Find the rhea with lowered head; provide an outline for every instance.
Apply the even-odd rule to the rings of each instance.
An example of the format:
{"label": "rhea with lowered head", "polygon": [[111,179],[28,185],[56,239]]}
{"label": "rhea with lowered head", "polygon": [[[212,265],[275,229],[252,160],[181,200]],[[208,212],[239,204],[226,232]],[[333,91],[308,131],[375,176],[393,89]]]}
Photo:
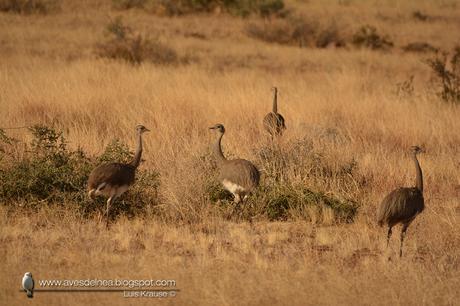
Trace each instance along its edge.
{"label": "rhea with lowered head", "polygon": [[128,163],[109,163],[100,165],[91,171],[88,181],[88,193],[90,198],[92,199],[96,196],[101,195],[108,197],[106,211],[106,225],[108,228],[109,220],[109,210],[114,200],[122,195],[135,182],[135,172],[141,161],[142,149],[142,134],[149,131],[147,128],[142,125],[138,125],[136,128],[137,140],[137,148],[133,160]]}
{"label": "rhea with lowered head", "polygon": [[260,175],[259,170],[250,161],[243,159],[238,159],[230,160],[226,159],[222,152],[221,141],[225,131],[223,124],[217,124],[209,129],[216,130],[217,138],[213,149],[219,170],[219,180],[225,188],[234,195],[234,200],[237,204],[246,199],[250,193],[252,191],[259,185]]}
{"label": "rhea with lowered head", "polygon": [[403,243],[406,233],[408,227],[418,214],[424,210],[423,183],[422,169],[421,168],[417,156],[419,153],[424,152],[419,146],[411,146],[411,156],[415,165],[416,173],[415,187],[405,187],[396,189],[391,192],[383,199],[378,212],[378,222],[379,226],[388,225],[387,243],[387,249],[392,232],[392,227],[400,223],[402,224],[402,227],[400,239],[400,258],[402,254]]}
{"label": "rhea with lowered head", "polygon": [[277,104],[277,99],[278,91],[277,87],[273,87],[274,95],[273,99],[272,112],[269,113],[264,117],[263,122],[264,127],[271,136],[281,136],[283,132],[286,128],[285,124],[285,120],[283,116],[282,115],[278,113]]}

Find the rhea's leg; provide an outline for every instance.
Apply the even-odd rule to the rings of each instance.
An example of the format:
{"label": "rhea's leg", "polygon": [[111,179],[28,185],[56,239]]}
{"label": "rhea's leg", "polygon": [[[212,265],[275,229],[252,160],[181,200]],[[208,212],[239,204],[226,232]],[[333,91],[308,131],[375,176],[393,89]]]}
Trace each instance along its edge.
{"label": "rhea's leg", "polygon": [[234,196],[234,204],[231,215],[234,215],[235,211],[238,211],[240,207],[241,202],[241,198],[240,194],[235,193]]}
{"label": "rhea's leg", "polygon": [[400,257],[402,257],[402,253],[403,243],[406,233],[407,229],[409,225],[410,224],[403,224],[401,232],[401,236],[400,249]]}
{"label": "rhea's leg", "polygon": [[109,210],[112,203],[115,197],[116,196],[111,196],[107,201],[106,218],[106,228],[110,227],[109,226]]}
{"label": "rhea's leg", "polygon": [[392,233],[392,227],[390,226],[388,230],[387,237],[387,248],[389,247],[389,243]]}
{"label": "rhea's leg", "polygon": [[95,194],[95,189],[91,189],[90,191],[89,189],[88,195],[91,200],[94,200],[94,195],[95,197],[94,192]]}

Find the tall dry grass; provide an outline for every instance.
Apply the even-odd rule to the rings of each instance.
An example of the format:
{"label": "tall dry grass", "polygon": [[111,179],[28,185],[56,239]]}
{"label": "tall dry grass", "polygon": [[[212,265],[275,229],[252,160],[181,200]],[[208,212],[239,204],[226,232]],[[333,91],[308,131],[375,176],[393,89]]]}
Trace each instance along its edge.
{"label": "tall dry grass", "polygon": [[[143,33],[151,34],[192,59],[189,64],[170,67],[144,63],[137,68],[122,62],[96,59],[93,48],[103,37],[110,1],[78,3],[64,1],[60,12],[43,16],[0,15],[0,50],[4,60],[0,61],[0,127],[15,127],[42,123],[62,129],[71,146],[98,156],[112,138],[119,138],[134,147],[134,126],[141,122],[153,131],[145,136],[143,169],[156,169],[161,175],[162,210],[169,212],[169,218],[139,217],[133,220],[119,219],[107,232],[97,220],[81,218],[72,211],[46,207],[34,212],[11,208],[12,204],[2,205],[0,217],[1,265],[0,304],[23,305],[25,297],[18,291],[23,273],[30,270],[37,279],[124,278],[175,278],[181,291],[175,299],[166,299],[161,303],[218,305],[251,304],[363,304],[454,305],[458,299],[460,252],[459,220],[460,152],[460,109],[437,100],[431,81],[431,73],[420,55],[402,53],[398,48],[386,53],[352,49],[306,49],[268,44],[253,40],[244,34],[245,20],[224,16],[189,16],[171,19],[153,16],[138,10],[121,12],[126,22]],[[302,140],[323,157],[325,163],[335,171],[353,160],[357,165],[356,184],[344,184],[338,176],[320,177],[301,175],[306,170],[289,163],[284,174],[288,181],[332,194],[354,198],[361,206],[353,224],[336,224],[327,218],[308,219],[301,215],[293,216],[290,222],[269,222],[263,218],[253,223],[227,221],[213,214],[210,203],[203,196],[203,185],[208,178],[202,167],[214,138],[207,127],[219,122],[227,126],[223,144],[227,156],[247,158],[260,166],[262,161],[257,153],[270,143],[261,126],[261,119],[270,109],[270,88],[274,84],[280,88],[279,109],[287,121],[287,130],[280,145],[286,153]],[[397,46],[422,39],[449,51],[454,43],[446,29],[455,28],[459,8],[450,3],[384,1],[382,5],[352,1],[313,1],[308,3],[288,2],[298,11],[318,18],[339,16],[349,34],[364,24],[373,24],[391,37]],[[396,257],[398,234],[394,234],[390,252],[394,260],[387,261],[384,230],[375,226],[374,213],[383,196],[393,188],[414,184],[414,171],[406,150],[413,144],[423,144],[428,152],[420,157],[425,179],[426,211],[410,226],[402,260]],[[127,300],[116,294],[67,294],[37,293],[32,302],[45,305],[78,304],[121,304],[148,303],[144,300]],[[401,97],[396,94],[397,83],[408,79],[415,74],[415,94]],[[416,9],[439,18],[429,22],[421,22],[410,17]],[[22,142],[31,137],[23,128],[6,131]]]}

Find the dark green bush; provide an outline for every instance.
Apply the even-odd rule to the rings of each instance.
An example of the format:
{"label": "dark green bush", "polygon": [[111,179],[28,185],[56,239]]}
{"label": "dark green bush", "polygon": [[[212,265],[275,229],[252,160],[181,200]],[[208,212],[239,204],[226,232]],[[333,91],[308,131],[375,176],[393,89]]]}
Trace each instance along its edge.
{"label": "dark green bush", "polygon": [[432,70],[436,79],[437,86],[441,88],[438,94],[441,99],[446,102],[450,103],[459,104],[460,102],[460,47],[456,47],[452,56],[450,60],[450,64],[451,68],[448,68],[448,58],[447,53],[443,53],[439,55],[432,59],[427,60],[427,63]]}
{"label": "dark green bush", "polygon": [[393,42],[390,41],[388,37],[379,35],[375,27],[368,25],[363,26],[353,35],[352,42],[355,46],[360,47],[368,48],[374,50],[386,50],[393,47]]}
{"label": "dark green bush", "polygon": [[[19,202],[24,203],[26,207],[38,208],[43,205],[59,205],[75,209],[84,216],[88,216],[104,208],[106,201],[102,197],[93,202],[87,196],[87,180],[91,170],[102,162],[115,161],[126,161],[134,155],[128,150],[126,146],[118,141],[113,141],[99,159],[90,159],[81,149],[73,150],[68,149],[62,133],[45,126],[37,125],[30,128],[33,138],[27,146],[28,150],[21,160],[12,160],[7,164],[3,164],[0,168],[0,202],[4,205],[15,205]],[[112,216],[123,214],[130,216],[143,213],[149,208],[156,205],[158,201],[159,176],[156,172],[138,170],[136,182],[132,188],[117,201],[115,201]]]}
{"label": "dark green bush", "polygon": [[107,37],[105,42],[97,44],[95,49],[97,56],[112,59],[119,59],[124,60],[134,65],[138,65],[145,61],[151,62],[155,64],[163,65],[174,64],[179,61],[176,51],[155,39],[148,39],[139,34],[135,34],[129,27],[123,24],[121,17],[118,17],[108,24],[107,29]]}
{"label": "dark green bush", "polygon": [[[352,200],[342,199],[318,191],[314,191],[304,186],[294,185],[287,183],[280,183],[276,185],[263,184],[242,204],[238,208],[239,217],[245,220],[250,220],[254,218],[265,218],[271,221],[284,221],[293,220],[300,216],[312,220],[324,217],[324,212],[326,208],[331,209],[333,213],[333,221],[349,223],[353,221],[358,209],[358,204]],[[233,207],[235,204],[229,201],[222,204]],[[315,216],[310,215],[315,210]]]}
{"label": "dark green bush", "polygon": [[335,222],[352,222],[358,210],[358,204],[354,201],[343,199],[328,195],[318,191],[314,191],[304,186],[296,186],[288,184],[279,184],[270,186],[262,186],[257,193],[257,197],[262,198],[264,202],[264,211],[268,219],[272,221],[279,220],[283,221],[290,219],[294,216],[303,215],[313,220],[313,216],[309,216],[310,211],[307,208],[314,207],[321,217],[325,207],[332,209]]}

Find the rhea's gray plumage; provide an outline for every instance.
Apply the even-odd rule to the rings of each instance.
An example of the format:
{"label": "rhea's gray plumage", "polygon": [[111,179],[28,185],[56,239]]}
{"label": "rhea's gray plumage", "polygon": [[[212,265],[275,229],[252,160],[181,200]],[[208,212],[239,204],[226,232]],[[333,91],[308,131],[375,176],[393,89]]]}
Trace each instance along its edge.
{"label": "rhea's gray plumage", "polygon": [[415,217],[424,210],[423,185],[423,178],[421,168],[417,158],[417,154],[424,151],[419,147],[414,145],[411,149],[411,155],[415,164],[416,172],[416,187],[411,187],[399,188],[392,191],[383,199],[378,212],[378,222],[379,226],[388,225],[387,243],[387,248],[392,232],[392,227],[400,223],[402,224],[402,228],[400,242],[400,256],[402,256],[403,241],[408,227]]}
{"label": "rhea's gray plumage", "polygon": [[277,97],[278,91],[277,87],[273,87],[274,95],[273,101],[272,112],[269,113],[264,117],[263,122],[264,127],[270,135],[275,136],[280,136],[286,128],[285,124],[285,120],[283,116],[282,115],[278,113],[277,104]]}
{"label": "rhea's gray plumage", "polygon": [[218,133],[217,139],[214,145],[214,152],[219,169],[219,180],[225,188],[233,194],[235,198],[235,202],[238,203],[246,198],[252,190],[253,190],[258,186],[260,178],[260,172],[250,161],[242,159],[227,160],[223,154],[221,146],[221,139],[225,132],[225,127],[221,124],[217,124],[209,129],[215,129]]}
{"label": "rhea's gray plumage", "polygon": [[106,224],[108,227],[109,217],[109,209],[114,200],[123,194],[135,181],[135,172],[141,161],[142,149],[142,133],[150,131],[142,125],[138,125],[136,128],[137,136],[137,148],[133,160],[129,163],[126,164],[122,163],[115,163],[103,164],[95,168],[90,174],[88,181],[88,193],[90,198],[100,195],[108,196],[106,212]]}

